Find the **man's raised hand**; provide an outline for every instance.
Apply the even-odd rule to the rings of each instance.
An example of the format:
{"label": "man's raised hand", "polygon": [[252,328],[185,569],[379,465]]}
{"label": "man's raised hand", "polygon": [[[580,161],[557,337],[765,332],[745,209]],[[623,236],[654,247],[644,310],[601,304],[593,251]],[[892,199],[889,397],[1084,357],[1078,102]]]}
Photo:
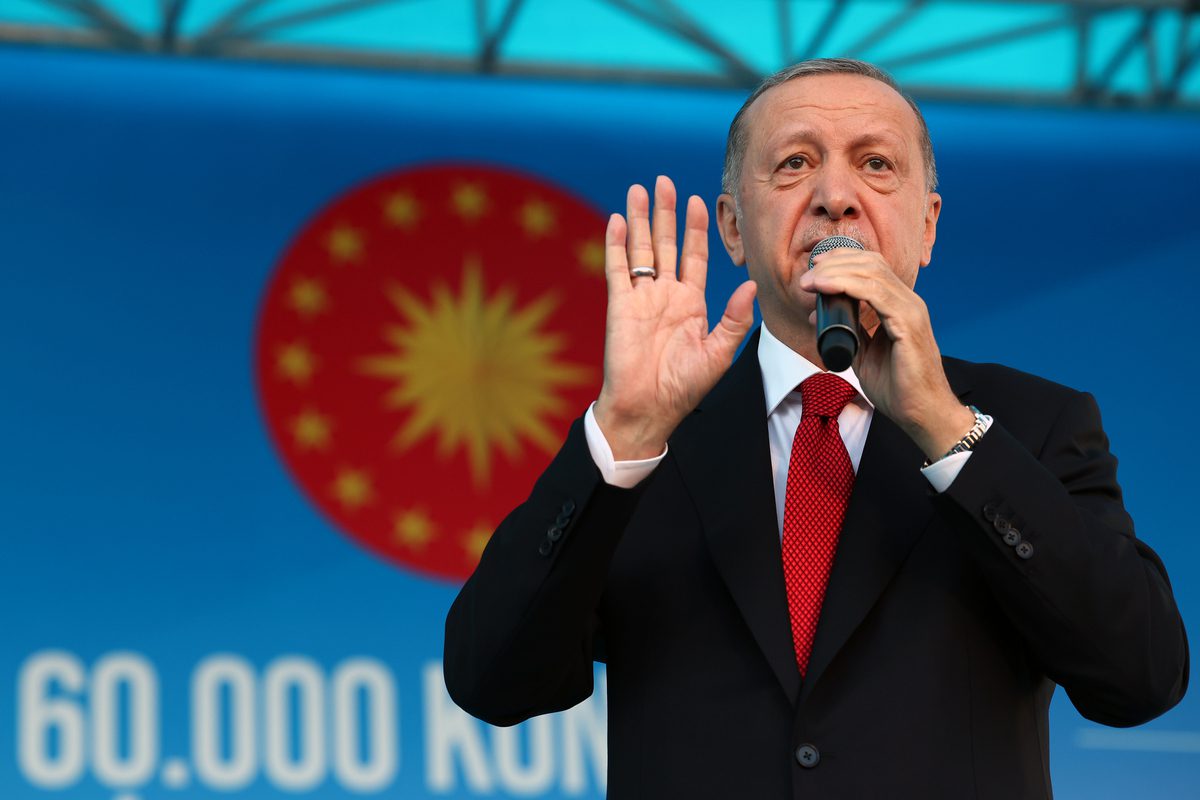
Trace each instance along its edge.
{"label": "man's raised hand", "polygon": [[[755,283],[747,280],[731,295],[719,324],[709,333],[705,296],[708,250],[708,211],[700,197],[688,198],[681,254],[677,251],[676,192],[671,180],[661,175],[656,182],[652,222],[648,193],[640,184],[629,187],[626,218],[613,213],[606,231],[606,276],[608,296],[603,386],[593,412],[617,461],[651,458],[662,452],[668,437],[728,369],[737,348],[752,324]],[[651,268],[654,275],[634,276]]]}

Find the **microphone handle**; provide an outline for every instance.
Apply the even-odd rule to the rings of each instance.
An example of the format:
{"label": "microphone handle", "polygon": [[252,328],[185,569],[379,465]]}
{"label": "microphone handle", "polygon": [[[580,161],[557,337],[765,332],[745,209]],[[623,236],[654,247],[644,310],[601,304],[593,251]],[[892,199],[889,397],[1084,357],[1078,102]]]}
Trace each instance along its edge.
{"label": "microphone handle", "polygon": [[845,294],[829,295],[819,294],[816,302],[818,351],[826,369],[835,372],[840,372],[850,367],[859,347],[858,330],[859,326],[858,311],[858,303]]}

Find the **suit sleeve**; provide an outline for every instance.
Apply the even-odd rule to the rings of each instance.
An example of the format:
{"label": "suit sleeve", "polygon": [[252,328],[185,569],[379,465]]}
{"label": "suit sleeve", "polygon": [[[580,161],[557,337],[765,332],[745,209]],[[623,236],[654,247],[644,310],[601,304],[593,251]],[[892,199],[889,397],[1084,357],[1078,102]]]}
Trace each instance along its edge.
{"label": "suit sleeve", "polygon": [[490,724],[512,725],[536,715],[569,708],[592,694],[593,664],[600,635],[597,611],[614,551],[640,497],[643,488],[623,489],[605,484],[590,456],[581,419],[572,426],[565,444],[536,483],[528,499],[509,514],[494,533],[476,569],[452,605],[446,621],[444,671],[447,689],[457,705]]}
{"label": "suit sleeve", "polygon": [[1096,722],[1117,726],[1137,725],[1165,712],[1183,697],[1188,677],[1188,649],[1184,627],[1161,559],[1136,537],[1116,480],[1116,460],[1101,427],[1099,411],[1091,395],[1071,393],[1036,453],[1006,430],[999,415],[951,486],[935,501],[963,532],[963,543],[979,566],[988,586],[1046,674],[1064,688],[1080,713]]}

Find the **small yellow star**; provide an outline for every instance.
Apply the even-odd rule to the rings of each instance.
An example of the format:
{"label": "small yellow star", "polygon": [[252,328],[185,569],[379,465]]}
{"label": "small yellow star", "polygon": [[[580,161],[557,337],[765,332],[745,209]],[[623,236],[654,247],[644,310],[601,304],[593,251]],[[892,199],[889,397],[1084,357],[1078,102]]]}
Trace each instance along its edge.
{"label": "small yellow star", "polygon": [[461,543],[471,564],[476,564],[480,559],[485,548],[493,533],[493,529],[482,522],[472,527],[464,536]]}
{"label": "small yellow star", "polygon": [[422,509],[414,508],[395,516],[393,535],[396,542],[411,549],[423,550],[425,546],[436,534],[436,529],[430,516]]}
{"label": "small yellow star", "polygon": [[384,206],[385,217],[392,225],[406,229],[412,229],[419,219],[421,212],[420,206],[412,195],[406,192],[397,192],[388,197]]}
{"label": "small yellow star", "polygon": [[292,432],[297,446],[302,450],[315,449],[324,450],[329,444],[331,426],[329,420],[315,411],[307,410],[295,418],[292,423]]}
{"label": "small yellow star", "polygon": [[593,275],[604,276],[605,252],[604,245],[598,240],[594,239],[583,243],[578,247],[577,252],[580,265],[586,273]]}
{"label": "small yellow star", "polygon": [[326,247],[335,262],[358,261],[362,254],[364,245],[362,233],[351,227],[346,225],[337,225],[326,239]]}
{"label": "small yellow star", "polygon": [[316,359],[303,343],[296,343],[283,347],[278,351],[277,362],[277,370],[286,378],[300,384],[307,383],[315,370],[316,364]]}
{"label": "small yellow star", "polygon": [[288,304],[303,317],[310,318],[327,308],[328,297],[321,284],[314,280],[302,278],[294,282],[289,291],[288,298]]}
{"label": "small yellow star", "polygon": [[486,212],[488,204],[488,199],[482,188],[475,184],[460,184],[455,190],[453,196],[453,204],[455,211],[467,221],[472,222],[476,220]]}
{"label": "small yellow star", "polygon": [[373,489],[369,475],[365,471],[350,469],[343,469],[338,474],[332,487],[333,495],[345,506],[351,510],[355,510],[369,503],[373,498]]}
{"label": "small yellow star", "polygon": [[519,220],[527,235],[534,238],[545,236],[553,231],[556,220],[553,208],[549,204],[532,199],[519,209]]}

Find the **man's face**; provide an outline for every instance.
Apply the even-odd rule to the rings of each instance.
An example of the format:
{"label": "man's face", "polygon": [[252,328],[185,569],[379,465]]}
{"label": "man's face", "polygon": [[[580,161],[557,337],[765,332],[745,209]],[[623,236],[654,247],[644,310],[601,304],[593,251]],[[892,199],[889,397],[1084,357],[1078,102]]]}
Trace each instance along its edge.
{"label": "man's face", "polygon": [[[735,214],[734,198],[723,194],[718,202],[718,220],[723,240],[735,264],[747,264],[750,276],[757,282],[761,313],[774,334],[792,337],[812,329],[807,319],[815,304],[815,296],[797,287],[815,243],[829,235],[847,235],[882,255],[894,272],[911,288],[921,267],[929,263],[942,199],[927,189],[917,116],[899,94],[881,82],[856,74],[804,76],[769,89],[754,102],[744,117],[748,138],[739,190],[740,212]],[[864,306],[861,321],[869,331],[878,323],[873,311]]]}

